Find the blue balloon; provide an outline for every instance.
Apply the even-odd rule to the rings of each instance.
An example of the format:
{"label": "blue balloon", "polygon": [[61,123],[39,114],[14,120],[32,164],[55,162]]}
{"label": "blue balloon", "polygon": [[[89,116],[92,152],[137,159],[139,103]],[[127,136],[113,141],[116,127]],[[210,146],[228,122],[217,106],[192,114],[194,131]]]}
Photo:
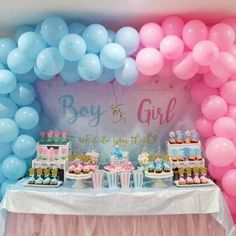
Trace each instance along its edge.
{"label": "blue balloon", "polygon": [[64,81],[72,83],[79,81],[80,81],[80,79],[77,68],[78,64],[77,62],[69,62],[67,60],[63,69],[60,74]]}
{"label": "blue balloon", "polygon": [[20,26],[16,31],[15,38],[16,36],[16,41],[18,41],[18,40],[22,34],[26,33],[24,32],[34,31],[34,26],[28,25],[22,25],[24,26]]}
{"label": "blue balloon", "polygon": [[36,61],[36,65],[39,71],[48,76],[54,76],[61,72],[64,66],[64,60],[63,58],[60,54],[58,48],[52,47],[48,48],[47,48],[40,52],[38,56]]}
{"label": "blue balloon", "polygon": [[87,81],[93,81],[100,77],[102,73],[103,69],[103,68],[100,62],[99,57],[95,54],[86,54],[86,55],[82,57],[78,64],[78,72],[81,78]]}
{"label": "blue balloon", "polygon": [[28,135],[20,135],[20,137],[19,135],[14,143],[13,141],[12,147],[14,152],[16,156],[23,158],[28,158],[32,156],[35,153],[36,149],[36,142],[34,138]]}
{"label": "blue balloon", "polygon": [[114,42],[115,32],[111,30],[107,30],[108,34],[108,43],[110,43]]}
{"label": "blue balloon", "polygon": [[104,67],[103,69],[103,73],[102,74],[97,80],[97,82],[101,83],[102,84],[106,84],[110,82],[114,79],[114,74],[113,70],[108,69]]}
{"label": "blue balloon", "polygon": [[83,37],[86,43],[87,47],[87,52],[92,53],[99,53],[102,48],[107,44],[108,40],[108,35],[107,31],[105,27],[99,24],[91,24],[85,29],[83,33]]}
{"label": "blue balloon", "polygon": [[10,97],[17,105],[24,106],[31,104],[34,100],[36,95],[35,90],[31,84],[19,82],[18,84],[17,82],[16,88],[10,93]]}
{"label": "blue balloon", "polygon": [[34,68],[34,72],[39,79],[44,80],[50,80],[55,76],[50,76],[46,75],[43,73],[35,66]]}
{"label": "blue balloon", "polygon": [[101,62],[106,68],[111,69],[117,69],[123,66],[126,58],[126,54],[124,48],[118,44],[116,43],[109,43],[103,48],[100,54],[100,58]]}
{"label": "blue balloon", "polygon": [[0,70],[0,94],[7,94],[14,90],[16,87],[16,78],[15,76],[11,71],[7,70],[3,69],[5,70]]}
{"label": "blue balloon", "polygon": [[35,100],[30,104],[28,106],[33,108],[34,109],[39,113],[37,114],[40,114],[42,109],[40,103],[36,100]]}
{"label": "blue balloon", "polygon": [[138,78],[138,72],[135,61],[133,58],[126,58],[125,63],[123,67],[114,71],[114,74],[115,78],[118,82],[119,83],[124,86],[129,86],[136,82],[136,81]]}
{"label": "blue balloon", "polygon": [[40,132],[42,131],[42,127],[40,123],[37,125],[37,126],[32,129],[27,130],[21,129],[20,128],[20,132],[21,136],[23,134],[32,136],[37,142],[40,138]]}
{"label": "blue balloon", "polygon": [[8,179],[7,179],[4,181],[3,182],[1,186],[1,195],[3,196],[6,192],[8,188],[13,186],[17,181],[12,180]]}
{"label": "blue balloon", "polygon": [[34,31],[38,33],[40,33],[42,24],[42,22],[41,22],[37,24]]}
{"label": "blue balloon", "polygon": [[15,115],[15,121],[18,127],[19,127],[23,129],[31,129],[37,126],[37,125],[39,121],[39,116],[37,111],[31,107],[23,107],[19,109],[18,110]]}
{"label": "blue balloon", "polygon": [[2,163],[2,169],[3,173],[8,179],[13,180],[17,180],[21,178],[25,175],[27,168],[27,166],[25,160],[16,156],[17,155],[9,155]]}
{"label": "blue balloon", "polygon": [[83,32],[86,27],[84,24],[78,22],[74,22],[74,23],[69,24],[68,29],[70,34],[75,34],[82,35]]}
{"label": "blue balloon", "polygon": [[4,64],[0,62],[0,70],[6,69],[6,68],[5,64]]}
{"label": "blue balloon", "polygon": [[12,147],[11,143],[0,143],[0,162],[6,157],[10,155],[12,152]]}
{"label": "blue balloon", "polygon": [[16,139],[19,133],[19,130],[15,122],[11,119],[6,118],[2,118],[1,120],[0,118],[0,143],[7,143],[11,142]]}
{"label": "blue balloon", "polygon": [[64,36],[68,34],[68,29],[67,25],[64,20],[58,17],[52,16],[54,17],[47,17],[42,23],[40,32],[42,36],[49,46],[58,46],[60,41]]}
{"label": "blue balloon", "polygon": [[20,74],[24,74],[28,72],[33,68],[34,62],[34,61],[26,57],[26,55],[18,48],[14,48],[9,54],[7,58],[7,64],[10,70],[15,73]]}
{"label": "blue balloon", "polygon": [[17,47],[17,45],[15,41],[9,38],[1,38],[0,41],[0,62],[3,63],[7,63],[7,58],[10,52]]}
{"label": "blue balloon", "polygon": [[40,52],[45,48],[48,46],[40,34],[35,32],[27,32],[23,34],[22,34],[19,39],[18,42],[18,47],[26,56],[30,58],[35,59]]}
{"label": "blue balloon", "polygon": [[4,174],[3,173],[1,166],[0,167],[0,186],[6,179],[6,178]]}
{"label": "blue balloon", "polygon": [[127,57],[128,56],[129,56],[136,52],[139,47],[140,43],[140,39],[139,34],[137,31],[137,30],[132,27],[126,26],[128,27],[123,27],[117,31],[114,41],[115,42],[119,44],[125,49]]}
{"label": "blue balloon", "polygon": [[68,34],[62,38],[59,44],[59,51],[60,53],[66,60],[71,61],[76,61],[80,60],[85,53],[86,51],[86,44],[84,40],[81,36],[74,34]]}
{"label": "blue balloon", "polygon": [[37,79],[37,77],[33,69],[28,72],[24,74],[15,74],[16,76],[17,81],[19,82],[34,83]]}
{"label": "blue balloon", "polygon": [[0,100],[0,118],[13,118],[18,108],[17,106],[10,98],[6,97],[1,97]]}

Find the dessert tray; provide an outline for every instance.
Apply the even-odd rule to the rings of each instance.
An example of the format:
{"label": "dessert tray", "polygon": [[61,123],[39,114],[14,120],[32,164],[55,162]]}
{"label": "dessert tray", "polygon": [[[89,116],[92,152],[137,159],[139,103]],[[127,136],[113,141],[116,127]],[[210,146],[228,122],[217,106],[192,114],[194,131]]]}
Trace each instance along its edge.
{"label": "dessert tray", "polygon": [[37,184],[30,184],[28,183],[28,179],[21,185],[28,187],[33,187],[48,188],[56,188],[62,185],[64,183],[61,181],[57,181],[59,182],[55,185],[51,185]]}
{"label": "dessert tray", "polygon": [[191,187],[189,188],[194,187],[209,186],[215,185],[213,181],[211,180],[209,180],[208,183],[193,184],[185,184],[183,185],[179,184],[179,181],[174,181],[174,182],[177,187],[182,187],[187,188]]}

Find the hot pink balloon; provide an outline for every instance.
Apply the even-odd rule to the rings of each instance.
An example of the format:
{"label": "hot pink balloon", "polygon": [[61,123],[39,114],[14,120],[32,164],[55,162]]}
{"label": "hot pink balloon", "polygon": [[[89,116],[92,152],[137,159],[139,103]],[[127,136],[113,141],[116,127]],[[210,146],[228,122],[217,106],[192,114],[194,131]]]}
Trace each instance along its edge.
{"label": "hot pink balloon", "polygon": [[208,66],[200,66],[199,64],[198,69],[198,74],[203,74],[208,73],[210,69],[209,68]]}
{"label": "hot pink balloon", "polygon": [[211,163],[209,163],[208,166],[208,171],[211,176],[212,177],[217,180],[221,180],[226,172],[229,170],[233,169],[234,168],[232,164],[228,165],[229,166],[221,167],[215,166]]}
{"label": "hot pink balloon", "polygon": [[217,95],[219,94],[217,89],[211,88],[206,85],[203,81],[197,81],[192,87],[190,91],[190,94],[193,101],[198,104],[201,104],[203,100],[207,97],[211,95]]}
{"label": "hot pink balloon", "polygon": [[236,170],[234,169],[227,171],[223,177],[222,180],[222,186],[226,194],[230,195],[231,196],[236,197],[236,187],[235,189],[236,183]]}
{"label": "hot pink balloon", "polygon": [[163,62],[163,57],[159,51],[157,49],[153,48],[148,48],[148,47],[139,51],[136,58],[136,65],[139,71],[145,75],[147,75],[151,76],[159,73],[161,70],[163,66],[164,60]]}
{"label": "hot pink balloon", "polygon": [[226,102],[232,105],[236,105],[236,81],[229,81],[221,88],[220,92],[221,96],[225,99]]}
{"label": "hot pink balloon", "polygon": [[135,84],[140,85],[149,83],[153,78],[152,76],[143,75],[142,73],[139,73],[139,75],[138,79],[135,83]]}
{"label": "hot pink balloon", "polygon": [[164,64],[161,70],[158,75],[163,78],[167,78],[173,75],[172,66],[173,61],[165,59],[164,60]]}
{"label": "hot pink balloon", "polygon": [[213,42],[215,42],[218,47],[221,51],[227,51],[233,44],[235,40],[235,35],[234,30],[230,25],[223,23],[219,23],[215,25],[210,29],[208,38]]}
{"label": "hot pink balloon", "polygon": [[182,35],[182,30],[184,26],[184,22],[181,17],[175,16],[170,16],[166,18],[165,18],[161,25],[163,30],[166,36],[167,35],[175,35],[181,37]]}
{"label": "hot pink balloon", "polygon": [[228,79],[231,80],[235,81],[236,79],[236,73],[235,73]]}
{"label": "hot pink balloon", "polygon": [[225,117],[227,116],[223,117],[222,117],[216,120],[213,126],[213,129],[216,136],[223,137],[227,138],[232,139],[236,136],[236,123],[234,119],[230,117]]}
{"label": "hot pink balloon", "polygon": [[190,79],[196,75],[198,71],[198,67],[197,63],[193,60],[192,53],[188,52],[185,52],[181,57],[173,62],[173,72],[176,77],[182,80],[186,80]]}
{"label": "hot pink balloon", "polygon": [[[207,139],[206,140],[204,144],[204,145],[205,150],[207,146],[210,141],[216,137],[217,136],[212,136]],[[207,157],[206,156],[206,158],[207,158]]]}
{"label": "hot pink balloon", "polygon": [[210,66],[210,69],[213,74],[217,77],[230,77],[236,70],[236,61],[235,57],[231,54],[227,52],[221,52],[220,51],[219,56],[215,63]]}
{"label": "hot pink balloon", "polygon": [[211,163],[216,166],[223,167],[230,165],[235,159],[236,150],[235,147],[234,143],[230,140],[226,138],[222,137],[216,137],[209,142],[206,148],[206,154],[207,158],[210,162]]}
{"label": "hot pink balloon", "polygon": [[179,58],[183,53],[184,47],[184,45],[182,41],[178,36],[172,35],[168,35],[161,40],[160,45],[160,52],[162,53],[163,57],[167,59],[172,60]]}
{"label": "hot pink balloon", "polygon": [[230,105],[228,106],[228,110],[226,114],[226,115],[232,118],[236,121],[236,106],[234,105]]}
{"label": "hot pink balloon", "polygon": [[196,130],[197,130],[201,137],[205,138],[212,137],[210,136],[214,135],[213,126],[213,122],[208,120],[204,117],[200,117],[200,118],[196,120],[195,125]]}
{"label": "hot pink balloon", "polygon": [[230,47],[229,52],[230,53],[236,57],[236,45],[234,44]]}
{"label": "hot pink balloon", "polygon": [[223,20],[222,19],[222,23],[224,23],[231,26],[234,30],[236,36],[236,18],[228,18]]}
{"label": "hot pink balloon", "polygon": [[208,40],[204,40],[199,42],[193,47],[193,58],[199,65],[204,66],[209,66],[214,63],[217,59],[219,55],[219,50],[215,43]]}
{"label": "hot pink balloon", "polygon": [[210,72],[209,72],[205,74],[204,77],[204,82],[210,87],[215,88],[219,88],[223,86],[228,80],[228,77],[222,77],[224,78],[217,77]]}
{"label": "hot pink balloon", "polygon": [[236,212],[236,197],[231,196],[226,194],[227,193],[223,193],[223,196],[229,208],[231,214],[235,214]]}
{"label": "hot pink balloon", "polygon": [[210,120],[215,120],[225,115],[225,114],[227,110],[227,104],[223,98],[219,96],[213,95],[211,96],[209,96],[204,99],[201,104],[201,110],[204,117]]}
{"label": "hot pink balloon", "polygon": [[187,22],[184,27],[182,33],[182,37],[185,44],[187,46],[191,49],[200,41],[204,40],[207,38],[208,32],[207,26],[202,21],[198,20],[192,20],[188,22]]}
{"label": "hot pink balloon", "polygon": [[164,34],[163,30],[160,25],[159,25],[155,23],[148,23],[144,25],[143,25],[141,29],[140,30],[139,35],[140,33],[140,38],[142,45],[146,47],[150,47],[158,49],[160,45],[160,43],[164,36]]}

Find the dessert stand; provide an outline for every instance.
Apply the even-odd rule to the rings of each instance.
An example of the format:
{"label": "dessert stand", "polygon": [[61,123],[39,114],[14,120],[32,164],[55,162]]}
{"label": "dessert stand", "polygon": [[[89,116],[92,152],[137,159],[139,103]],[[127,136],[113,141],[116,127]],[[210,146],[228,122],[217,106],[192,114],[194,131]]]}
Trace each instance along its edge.
{"label": "dessert stand", "polygon": [[86,180],[91,179],[92,177],[92,172],[91,172],[87,174],[81,174],[75,175],[77,174],[70,174],[67,170],[65,174],[65,179],[75,180],[75,182],[72,186],[72,188],[78,188],[83,189],[88,187],[86,183],[83,181]]}
{"label": "dessert stand", "polygon": [[159,173],[149,173],[147,170],[144,172],[145,176],[146,177],[154,180],[154,184],[153,187],[156,188],[163,188],[167,187],[167,186],[163,180],[165,179],[172,178],[173,178],[173,171],[163,173],[157,174]]}

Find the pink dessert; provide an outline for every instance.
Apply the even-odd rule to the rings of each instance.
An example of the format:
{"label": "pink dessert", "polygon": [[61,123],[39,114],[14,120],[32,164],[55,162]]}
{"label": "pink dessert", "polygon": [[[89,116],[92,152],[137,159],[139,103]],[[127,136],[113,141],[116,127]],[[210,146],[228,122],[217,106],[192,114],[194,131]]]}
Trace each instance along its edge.
{"label": "pink dessert", "polygon": [[193,180],[195,184],[200,184],[201,182],[200,177],[199,179],[198,175],[195,175]]}
{"label": "pink dessert", "polygon": [[209,182],[207,181],[209,181],[207,177],[203,175],[203,176],[200,177],[201,183],[205,184]]}
{"label": "pink dessert", "polygon": [[70,173],[74,173],[75,167],[76,169],[75,165],[70,165],[68,169],[69,174]]}
{"label": "pink dessert", "polygon": [[91,171],[94,172],[96,170],[96,166],[95,165],[91,165],[89,166]]}
{"label": "pink dessert", "polygon": [[186,185],[186,181],[182,176],[180,177],[178,183],[179,181],[179,185]]}
{"label": "pink dessert", "polygon": [[76,174],[80,174],[81,172],[81,168],[80,167],[76,167],[74,170],[75,175]]}
{"label": "pink dessert", "polygon": [[82,172],[85,174],[88,174],[90,171],[90,167],[89,166],[85,166],[82,168]]}
{"label": "pink dessert", "polygon": [[192,177],[188,176],[186,179],[186,183],[189,184],[193,184],[194,181],[193,181]]}

